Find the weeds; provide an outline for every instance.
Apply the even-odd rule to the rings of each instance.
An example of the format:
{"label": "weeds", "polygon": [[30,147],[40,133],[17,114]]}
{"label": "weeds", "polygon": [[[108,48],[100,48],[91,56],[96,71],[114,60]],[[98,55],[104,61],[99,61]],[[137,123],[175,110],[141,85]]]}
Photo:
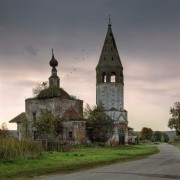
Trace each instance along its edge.
{"label": "weeds", "polygon": [[39,158],[41,156],[42,152],[42,148],[37,144],[31,141],[20,141],[14,138],[8,137],[0,137],[0,159],[15,158],[22,157],[26,158],[31,159]]}

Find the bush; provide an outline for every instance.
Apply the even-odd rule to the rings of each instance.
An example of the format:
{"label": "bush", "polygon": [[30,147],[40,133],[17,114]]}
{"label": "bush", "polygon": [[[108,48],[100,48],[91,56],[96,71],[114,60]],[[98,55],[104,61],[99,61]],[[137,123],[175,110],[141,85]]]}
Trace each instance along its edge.
{"label": "bush", "polygon": [[170,139],[168,135],[169,134],[163,133],[162,134],[164,142],[169,142],[169,138]]}
{"label": "bush", "polygon": [[159,131],[155,131],[153,134],[153,140],[156,142],[161,142],[162,138],[162,133]]}
{"label": "bush", "polygon": [[14,138],[8,137],[9,138],[1,137],[0,138],[0,159],[5,158],[15,158],[19,157],[32,158],[37,158],[41,156],[42,152],[42,148],[37,144],[31,141],[20,141]]}

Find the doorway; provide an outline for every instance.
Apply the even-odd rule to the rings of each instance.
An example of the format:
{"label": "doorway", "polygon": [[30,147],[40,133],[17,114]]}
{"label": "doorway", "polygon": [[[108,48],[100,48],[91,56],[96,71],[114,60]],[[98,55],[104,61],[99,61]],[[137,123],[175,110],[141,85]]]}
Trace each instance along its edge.
{"label": "doorway", "polygon": [[119,134],[119,145],[124,145],[125,143],[125,138],[124,134],[120,133],[122,134]]}

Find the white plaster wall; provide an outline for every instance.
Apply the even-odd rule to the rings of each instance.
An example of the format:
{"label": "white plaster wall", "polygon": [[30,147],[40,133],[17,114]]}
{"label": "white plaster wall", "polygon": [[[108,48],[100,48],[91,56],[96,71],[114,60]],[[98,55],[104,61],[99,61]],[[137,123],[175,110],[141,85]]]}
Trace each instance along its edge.
{"label": "white plaster wall", "polygon": [[118,110],[120,110],[124,108],[124,98],[123,85],[118,83],[98,83],[96,87],[96,103],[97,105],[101,105],[102,104],[105,109],[106,110],[110,110],[108,109],[114,108]]}
{"label": "white plaster wall", "polygon": [[122,111],[111,110],[109,111],[105,111],[105,112],[109,117],[115,121],[117,121],[119,123],[126,123],[127,121],[127,116],[126,112]]}
{"label": "white plaster wall", "polygon": [[[127,125],[128,124],[127,117],[127,113],[128,112],[124,111],[124,89],[122,84],[118,83],[100,83],[96,85],[96,101],[97,105],[103,105],[103,106],[105,110],[104,112],[112,119],[113,119],[115,124],[122,124],[122,123]],[[112,138],[109,139],[115,141],[118,143],[119,141],[119,130],[116,126],[114,129],[114,132]],[[128,141],[128,132],[129,131],[125,130],[125,141],[126,145]]]}

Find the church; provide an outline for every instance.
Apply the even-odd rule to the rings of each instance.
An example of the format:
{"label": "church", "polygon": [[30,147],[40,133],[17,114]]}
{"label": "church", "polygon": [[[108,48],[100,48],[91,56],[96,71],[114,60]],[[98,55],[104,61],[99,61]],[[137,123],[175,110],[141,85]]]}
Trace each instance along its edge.
{"label": "church", "polygon": [[48,88],[41,91],[40,92],[37,96],[33,98],[29,98],[25,100],[25,112],[22,113],[17,116],[10,121],[8,122],[13,123],[17,123],[17,127],[19,139],[22,139],[23,137],[21,129],[22,129],[22,120],[25,116],[30,124],[30,128],[29,129],[32,136],[32,140],[36,140],[37,138],[36,134],[36,130],[33,126],[34,122],[41,116],[43,111],[51,111],[53,115],[58,115],[59,117],[64,119],[63,127],[63,141],[65,142],[69,142],[69,141],[73,142],[77,144],[78,143],[84,142],[86,139],[86,129],[85,122],[83,119],[83,101],[78,99],[75,99],[60,87],[60,79],[57,74],[57,70],[56,68],[58,65],[58,61],[55,59],[54,54],[52,49],[52,57],[49,63],[49,64],[52,68],[51,72],[51,76],[49,78],[49,86]]}
{"label": "church", "polygon": [[[96,102],[97,106],[103,106],[104,112],[107,115],[114,121],[114,129],[112,137],[108,141],[109,144],[120,145],[126,145],[128,142],[128,127],[127,112],[124,108],[124,83],[123,68],[116,44],[115,39],[113,35],[111,22],[109,18],[108,28],[101,54],[96,69]],[[60,87],[60,79],[57,74],[58,61],[55,58],[52,50],[52,57],[49,64],[52,68],[51,75],[49,78],[49,87],[43,90],[34,98],[29,98],[25,100],[25,111],[8,122],[13,123],[17,123],[17,127],[19,135],[19,139],[23,138],[20,129],[21,131],[21,120],[22,116],[26,116],[29,122],[33,124],[42,113],[42,110],[46,109],[51,111],[54,115],[58,115],[66,120],[64,126],[63,139],[66,141],[71,140],[77,143],[85,141],[86,137],[86,124],[83,118],[83,100],[74,99],[65,91]],[[32,139],[36,140],[36,130],[31,127],[32,135]]]}
{"label": "church", "polygon": [[128,129],[127,112],[124,108],[124,86],[123,67],[121,61],[116,44],[113,34],[110,19],[109,20],[108,29],[102,50],[96,69],[96,102],[97,106],[103,106],[105,114],[106,114],[114,120],[114,130],[112,138],[109,141],[114,144],[124,145],[128,143]]}

